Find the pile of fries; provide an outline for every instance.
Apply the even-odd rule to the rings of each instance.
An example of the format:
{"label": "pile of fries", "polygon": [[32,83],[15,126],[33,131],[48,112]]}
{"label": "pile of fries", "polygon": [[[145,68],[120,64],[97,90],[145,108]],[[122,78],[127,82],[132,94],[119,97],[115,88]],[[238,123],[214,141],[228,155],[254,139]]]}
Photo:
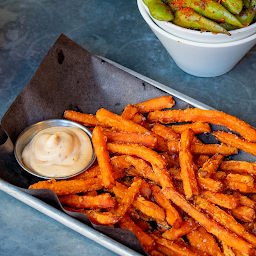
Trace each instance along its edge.
{"label": "pile of fries", "polygon": [[[223,255],[227,256],[254,255],[256,246],[255,227],[256,187],[254,180],[256,173],[256,164],[251,162],[229,160],[229,156],[237,154],[240,149],[256,156],[256,130],[242,120],[219,111],[205,110],[200,109],[172,110],[175,102],[171,96],[164,96],[136,104],[127,105],[122,114],[118,115],[104,109],[99,109],[95,115],[66,110],[64,114],[64,118],[87,125],[92,131],[92,140],[97,158],[97,162],[85,172],[71,179],[58,181],[54,180],[42,181],[30,186],[30,189],[49,189],[55,192],[63,206],[66,210],[85,213],[92,223],[131,230],[138,238],[146,253],[153,256],[168,255],[186,256],[191,255]],[[217,144],[205,144],[196,136],[202,133],[212,133],[220,143]],[[226,126],[231,132],[217,131],[212,131],[210,124]]]}

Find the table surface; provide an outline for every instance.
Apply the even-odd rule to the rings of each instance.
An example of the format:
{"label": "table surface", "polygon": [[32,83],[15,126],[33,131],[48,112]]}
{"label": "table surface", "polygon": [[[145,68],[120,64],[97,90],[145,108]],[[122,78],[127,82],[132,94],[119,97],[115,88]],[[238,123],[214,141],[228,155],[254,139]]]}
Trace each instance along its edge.
{"label": "table surface", "polygon": [[[212,78],[201,78],[192,76],[181,71],[142,18],[137,7],[136,0],[129,1],[125,0],[74,0],[70,1],[52,0],[19,0],[1,0],[0,5],[0,120],[20,92],[30,80],[44,57],[52,45],[62,33],[89,51],[93,54],[103,56],[128,68],[179,91],[210,106],[241,118],[256,127],[256,44],[231,71],[224,75]],[[115,253],[107,249],[50,218],[5,193],[0,190],[0,245],[1,255],[99,255],[115,255]]]}

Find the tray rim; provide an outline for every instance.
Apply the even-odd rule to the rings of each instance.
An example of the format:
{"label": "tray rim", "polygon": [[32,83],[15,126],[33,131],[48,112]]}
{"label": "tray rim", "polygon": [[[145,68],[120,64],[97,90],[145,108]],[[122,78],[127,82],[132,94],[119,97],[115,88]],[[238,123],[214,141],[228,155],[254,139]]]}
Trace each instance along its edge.
{"label": "tray rim", "polygon": [[[77,220],[63,212],[51,206],[37,198],[22,191],[20,188],[13,185],[0,178],[0,190],[23,202],[31,207],[52,218],[75,231],[99,244],[104,247],[120,255],[127,256],[137,256],[141,255],[130,248],[122,244],[98,231]],[[165,92],[186,102],[195,107],[208,110],[215,110],[215,109],[180,92],[169,87],[132,70],[121,65],[104,57],[95,55],[95,56],[108,63],[140,79]]]}

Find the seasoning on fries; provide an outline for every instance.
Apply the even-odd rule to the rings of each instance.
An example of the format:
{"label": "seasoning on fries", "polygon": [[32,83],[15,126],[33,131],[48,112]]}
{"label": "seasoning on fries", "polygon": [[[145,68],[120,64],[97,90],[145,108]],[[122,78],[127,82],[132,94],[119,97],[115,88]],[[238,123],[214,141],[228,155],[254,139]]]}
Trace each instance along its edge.
{"label": "seasoning on fries", "polygon": [[164,124],[180,122],[193,122],[198,121],[210,123],[218,125],[222,125],[225,126],[231,130],[237,132],[247,140],[254,142],[256,141],[256,130],[250,126],[250,125],[236,117],[232,116],[220,111],[209,110],[205,110],[194,108],[195,109],[178,110],[174,110],[158,111],[150,112],[147,118],[148,122],[152,123],[159,122]]}
{"label": "seasoning on fries", "polygon": [[180,161],[181,171],[181,175],[183,183],[184,190],[186,197],[187,200],[189,200],[194,196],[192,195],[197,195],[199,194],[197,181],[196,178],[195,174],[198,170],[196,166],[193,161],[193,156],[191,152],[191,145],[194,134],[192,130],[190,129],[184,131],[181,135],[180,144],[180,151],[179,155]]}
{"label": "seasoning on fries", "polygon": [[111,167],[109,153],[107,150],[107,146],[106,139],[105,139],[102,127],[98,126],[94,128],[92,135],[92,141],[95,149],[95,153],[97,157],[101,171],[102,180],[104,187],[109,187],[114,186],[115,182],[113,174],[112,165]]}
{"label": "seasoning on fries", "polygon": [[[241,255],[254,255],[256,251],[255,221],[256,197],[256,164],[244,161],[228,160],[229,156],[236,155],[240,149],[255,156],[256,142],[256,131],[250,125],[235,117],[219,111],[195,109],[179,110],[170,110],[176,104],[171,96],[164,96],[139,103],[127,105],[122,114],[118,115],[103,108],[99,109],[95,115],[88,113],[81,113],[69,110],[65,111],[64,117],[91,127],[93,144],[98,161],[86,171],[71,179],[58,181],[54,180],[41,181],[28,187],[32,189],[49,189],[55,192],[66,211],[85,213],[94,224],[130,230],[136,235],[146,253],[152,256],[176,255],[181,256],[194,255],[214,256]],[[197,136],[202,133],[212,133],[222,144],[206,144],[199,140]],[[221,131],[212,131],[210,124],[224,125],[241,136]]]}

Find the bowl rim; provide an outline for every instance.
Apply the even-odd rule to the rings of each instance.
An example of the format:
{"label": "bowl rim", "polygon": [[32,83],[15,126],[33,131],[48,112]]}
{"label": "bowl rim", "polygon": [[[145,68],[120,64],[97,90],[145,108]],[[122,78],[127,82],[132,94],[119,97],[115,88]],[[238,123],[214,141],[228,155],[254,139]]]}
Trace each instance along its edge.
{"label": "bowl rim", "polygon": [[[24,170],[33,175],[40,178],[47,179],[54,179],[58,180],[67,179],[78,175],[85,171],[92,166],[93,163],[95,162],[96,158],[95,150],[92,141],[92,134],[90,130],[84,126],[76,122],[64,119],[47,119],[49,120],[44,120],[33,124],[24,129],[19,135],[15,142],[14,149],[14,155],[18,163]],[[22,148],[21,153],[25,147],[32,139],[37,133],[45,129],[53,127],[72,127],[77,128],[81,130],[87,134],[91,142],[92,148],[92,157],[90,161],[87,166],[83,169],[73,174],[67,176],[59,177],[49,176],[45,176],[27,168],[23,163],[23,162],[20,155],[19,157],[18,149],[19,143],[22,138],[30,131],[38,126],[40,129],[40,125],[43,125],[47,123],[51,124],[53,124],[48,126],[50,127],[45,127],[41,129],[36,130],[30,137],[28,143]],[[55,126],[55,123],[59,123],[57,124]],[[65,125],[60,125],[63,124]]]}
{"label": "bowl rim", "polygon": [[[209,37],[214,37],[218,36],[212,33],[213,32],[206,31],[202,32],[186,28],[182,27],[179,26],[173,23],[166,21],[162,21],[158,20],[156,21],[162,23],[163,23],[168,26],[168,27],[173,28],[177,30],[185,32],[189,34],[196,35],[200,34],[200,35]],[[233,35],[239,34],[248,30],[252,29],[252,27],[256,29],[256,23],[255,21],[255,23],[245,27],[232,30],[229,31],[232,37]],[[147,7],[143,1],[144,0],[139,0],[144,8],[148,8]],[[156,19],[149,14],[149,16],[154,22]],[[222,36],[228,36],[223,34]],[[255,34],[256,32],[256,30],[255,29]]]}
{"label": "bowl rim", "polygon": [[137,0],[137,2],[138,8],[143,18],[149,26],[153,28],[164,36],[169,38],[173,40],[176,40],[181,43],[186,43],[184,44],[190,45],[208,48],[221,48],[239,45],[245,43],[249,42],[255,39],[256,39],[256,32],[252,35],[245,38],[230,42],[218,43],[207,43],[192,41],[178,37],[167,32],[155,24],[155,23],[151,18],[143,6],[141,0]]}

